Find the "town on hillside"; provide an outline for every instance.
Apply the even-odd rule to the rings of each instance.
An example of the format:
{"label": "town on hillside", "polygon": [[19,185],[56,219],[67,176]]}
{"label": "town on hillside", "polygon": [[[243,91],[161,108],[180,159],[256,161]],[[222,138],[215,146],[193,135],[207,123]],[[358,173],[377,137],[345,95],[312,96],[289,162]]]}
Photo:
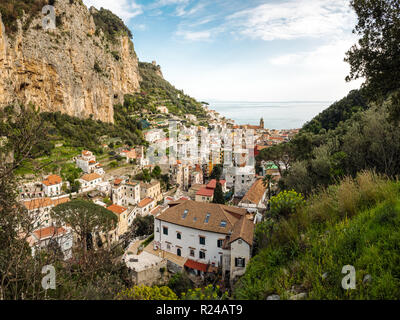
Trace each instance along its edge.
{"label": "town on hillside", "polygon": [[[159,105],[157,117],[147,119],[149,125],[144,134],[147,144],[135,146],[107,144],[102,145],[106,156],[97,157],[92,150],[82,150],[80,154],[67,160],[70,170],[79,173],[76,179],[65,179],[60,172],[52,172],[39,178],[35,175],[22,179],[19,188],[18,199],[36,221],[29,239],[33,254],[54,242],[58,243],[65,260],[72,259],[74,247],[81,245],[76,231],[67,224],[61,223],[50,213],[60,205],[79,199],[93,203],[114,213],[117,222],[111,230],[97,233],[94,247],[120,245],[124,249],[120,259],[129,269],[134,283],[148,285],[161,283],[178,272],[185,272],[195,284],[216,280],[222,287],[229,288],[245,271],[252,254],[255,224],[263,221],[269,200],[280,178],[280,169],[275,163],[262,161],[258,166],[253,158],[263,149],[290,140],[299,130],[272,130],[264,128],[264,120],[260,120],[259,126],[249,125],[240,125],[203,105],[209,117],[208,126],[203,126],[191,113],[182,118],[168,114],[168,108]],[[136,222],[144,217],[149,231],[139,235],[135,230]],[[229,149],[226,142],[228,138],[239,142]],[[204,143],[199,142],[205,142],[206,148],[192,148]],[[114,160],[117,165],[111,165],[107,156]]]}

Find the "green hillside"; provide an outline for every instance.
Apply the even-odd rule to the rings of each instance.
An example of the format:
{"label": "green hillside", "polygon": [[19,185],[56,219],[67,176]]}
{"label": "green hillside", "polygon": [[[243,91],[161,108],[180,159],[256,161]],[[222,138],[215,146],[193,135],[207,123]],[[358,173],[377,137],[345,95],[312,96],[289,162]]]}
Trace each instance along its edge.
{"label": "green hillside", "polygon": [[[400,299],[400,257],[399,253],[400,235],[400,184],[386,179],[371,172],[362,172],[354,179],[347,178],[310,198],[305,206],[301,207],[287,219],[275,220],[270,219],[257,226],[256,233],[257,253],[251,260],[245,275],[237,283],[234,294],[238,299],[266,299],[269,295],[278,294],[283,299],[288,299],[296,293],[306,293],[308,299]],[[344,265],[353,265],[356,271],[356,289],[347,291],[342,288],[341,283],[344,276],[341,272]]]}

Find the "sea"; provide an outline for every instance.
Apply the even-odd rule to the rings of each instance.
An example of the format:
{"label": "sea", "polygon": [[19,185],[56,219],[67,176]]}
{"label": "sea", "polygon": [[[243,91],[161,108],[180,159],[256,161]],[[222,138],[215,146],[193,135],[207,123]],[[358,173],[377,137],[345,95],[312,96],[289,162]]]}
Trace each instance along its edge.
{"label": "sea", "polygon": [[218,112],[225,117],[233,120],[238,124],[245,124],[258,125],[260,121],[260,117],[264,119],[264,128],[275,129],[295,129],[300,128],[307,122],[317,115],[332,104],[332,101],[292,101],[270,102],[221,101],[208,101],[210,109]]}

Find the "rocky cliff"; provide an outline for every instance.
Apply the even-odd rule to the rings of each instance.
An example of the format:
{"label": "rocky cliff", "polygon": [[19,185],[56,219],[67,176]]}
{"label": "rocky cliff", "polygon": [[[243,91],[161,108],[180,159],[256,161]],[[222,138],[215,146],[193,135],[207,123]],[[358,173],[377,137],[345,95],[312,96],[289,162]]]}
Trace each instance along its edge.
{"label": "rocky cliff", "polygon": [[113,122],[113,105],[122,102],[124,94],[137,92],[139,88],[139,81],[138,60],[131,41],[128,35],[121,33],[112,42],[104,33],[102,29],[96,27],[93,17],[97,11],[93,8],[89,9],[79,1],[57,0],[55,6],[57,19],[56,30],[44,30],[42,26],[43,15],[36,15],[31,21],[28,28],[22,28],[26,23],[26,17],[18,21],[18,31],[12,34],[7,34],[0,15],[0,107],[15,103],[32,103],[44,111],[60,111],[70,115],[84,118],[89,117],[107,122]]}

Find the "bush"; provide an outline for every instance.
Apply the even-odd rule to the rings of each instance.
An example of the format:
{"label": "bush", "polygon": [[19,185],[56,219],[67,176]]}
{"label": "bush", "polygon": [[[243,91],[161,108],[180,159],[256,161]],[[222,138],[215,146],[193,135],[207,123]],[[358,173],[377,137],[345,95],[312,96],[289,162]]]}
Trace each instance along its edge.
{"label": "bush", "polygon": [[284,191],[275,196],[270,199],[270,209],[269,214],[274,218],[286,218],[290,215],[294,213],[299,207],[305,203],[304,197],[299,193],[298,193],[293,190],[291,191]]}
{"label": "bush", "polygon": [[142,285],[143,286],[135,286],[132,288],[124,290],[118,293],[117,300],[178,300],[178,298],[172,290],[166,286],[158,287],[159,286],[150,287]]}

